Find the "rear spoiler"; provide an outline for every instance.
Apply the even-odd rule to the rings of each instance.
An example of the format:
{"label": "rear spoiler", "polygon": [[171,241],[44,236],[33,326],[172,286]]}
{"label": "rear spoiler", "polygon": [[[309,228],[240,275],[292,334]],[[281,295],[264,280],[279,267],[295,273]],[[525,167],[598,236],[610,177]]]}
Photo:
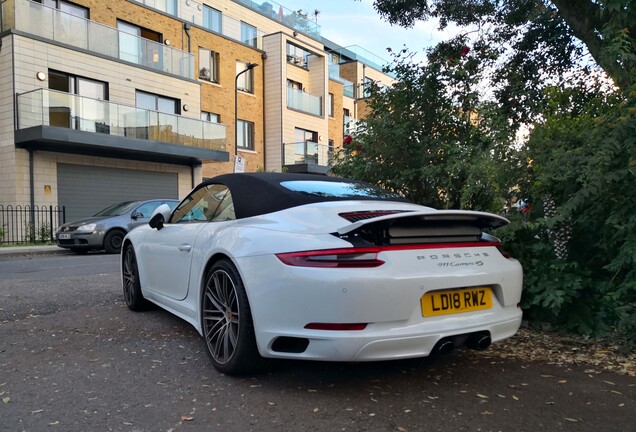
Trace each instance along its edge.
{"label": "rear spoiler", "polygon": [[472,227],[480,230],[487,229],[494,229],[508,224],[509,220],[501,216],[490,213],[474,211],[460,210],[429,210],[425,211],[413,211],[396,213],[358,221],[337,230],[338,235],[345,235],[366,225],[387,221],[400,221],[414,223],[421,226],[443,224],[447,226],[456,224],[466,227]]}

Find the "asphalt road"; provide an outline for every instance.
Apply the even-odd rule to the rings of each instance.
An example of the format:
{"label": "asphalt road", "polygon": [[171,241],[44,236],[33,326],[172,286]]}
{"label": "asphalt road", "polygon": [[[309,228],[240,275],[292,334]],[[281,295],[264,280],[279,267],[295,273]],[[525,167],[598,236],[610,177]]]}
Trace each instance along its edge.
{"label": "asphalt road", "polygon": [[121,296],[117,256],[99,254],[0,257],[0,431],[410,431],[636,431],[636,378],[583,367],[567,367],[541,362],[496,357],[497,344],[485,352],[458,350],[449,358],[376,363],[341,364],[308,362],[274,362],[266,372],[248,377],[231,377],[218,374],[207,361],[202,340],[189,325],[159,309],[137,314],[127,310]]}

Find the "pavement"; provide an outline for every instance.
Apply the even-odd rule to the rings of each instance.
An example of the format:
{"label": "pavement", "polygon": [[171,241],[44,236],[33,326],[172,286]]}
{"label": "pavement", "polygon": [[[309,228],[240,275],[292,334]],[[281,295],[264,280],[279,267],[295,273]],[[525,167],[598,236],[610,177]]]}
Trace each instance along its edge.
{"label": "pavement", "polygon": [[54,254],[61,253],[71,253],[66,249],[61,248],[56,245],[42,245],[40,246],[6,246],[0,247],[0,256],[27,255]]}

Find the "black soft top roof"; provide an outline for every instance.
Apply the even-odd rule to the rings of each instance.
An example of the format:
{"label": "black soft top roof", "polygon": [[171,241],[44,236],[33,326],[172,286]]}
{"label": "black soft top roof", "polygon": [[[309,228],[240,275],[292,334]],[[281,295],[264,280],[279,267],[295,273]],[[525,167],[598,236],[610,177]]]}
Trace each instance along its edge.
{"label": "black soft top roof", "polygon": [[407,202],[407,200],[397,197],[379,197],[367,196],[345,197],[323,196],[298,192],[282,186],[280,182],[295,181],[343,182],[356,184],[370,188],[375,188],[366,183],[355,180],[321,175],[282,173],[238,173],[234,174],[224,174],[204,181],[199,187],[212,184],[222,184],[228,187],[231,193],[237,219],[266,214],[302,205],[320,202],[352,200],[375,200]]}

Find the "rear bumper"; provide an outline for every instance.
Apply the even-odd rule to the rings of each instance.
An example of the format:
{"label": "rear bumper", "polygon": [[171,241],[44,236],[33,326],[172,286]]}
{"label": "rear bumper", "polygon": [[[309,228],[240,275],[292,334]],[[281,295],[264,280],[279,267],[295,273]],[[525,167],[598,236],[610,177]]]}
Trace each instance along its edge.
{"label": "rear bumper", "polygon": [[370,325],[366,330],[341,332],[333,331],[310,331],[298,332],[293,337],[308,340],[307,348],[301,353],[277,352],[272,348],[279,335],[273,332],[269,332],[260,335],[271,342],[260,351],[264,357],[333,361],[374,361],[403,359],[429,356],[439,341],[446,338],[455,339],[457,345],[463,345],[470,334],[487,332],[494,343],[511,337],[519,330],[523,313],[517,308],[508,313],[505,319],[477,323],[445,330],[433,330],[425,323],[415,327],[407,326],[400,328],[385,325],[379,326]]}
{"label": "rear bumper", "polygon": [[[259,352],[266,357],[306,359],[332,361],[375,361],[429,356],[438,341],[450,337],[461,343],[462,335],[487,332],[493,343],[513,336],[521,325],[522,312],[518,305],[521,299],[522,281],[522,269],[517,261],[504,258],[496,249],[472,249],[471,254],[480,254],[486,257],[480,265],[451,267],[441,266],[433,259],[419,260],[409,251],[384,257],[386,264],[378,268],[334,269],[318,269],[283,265],[275,256],[261,256],[241,259],[239,264],[250,302]],[[460,289],[468,287],[490,287],[493,297],[492,308],[433,316],[424,316],[421,300],[427,292]],[[365,324],[364,330],[317,330],[304,328],[309,323]],[[287,338],[284,343],[277,343],[278,338]],[[290,345],[298,351],[283,349]]]}

